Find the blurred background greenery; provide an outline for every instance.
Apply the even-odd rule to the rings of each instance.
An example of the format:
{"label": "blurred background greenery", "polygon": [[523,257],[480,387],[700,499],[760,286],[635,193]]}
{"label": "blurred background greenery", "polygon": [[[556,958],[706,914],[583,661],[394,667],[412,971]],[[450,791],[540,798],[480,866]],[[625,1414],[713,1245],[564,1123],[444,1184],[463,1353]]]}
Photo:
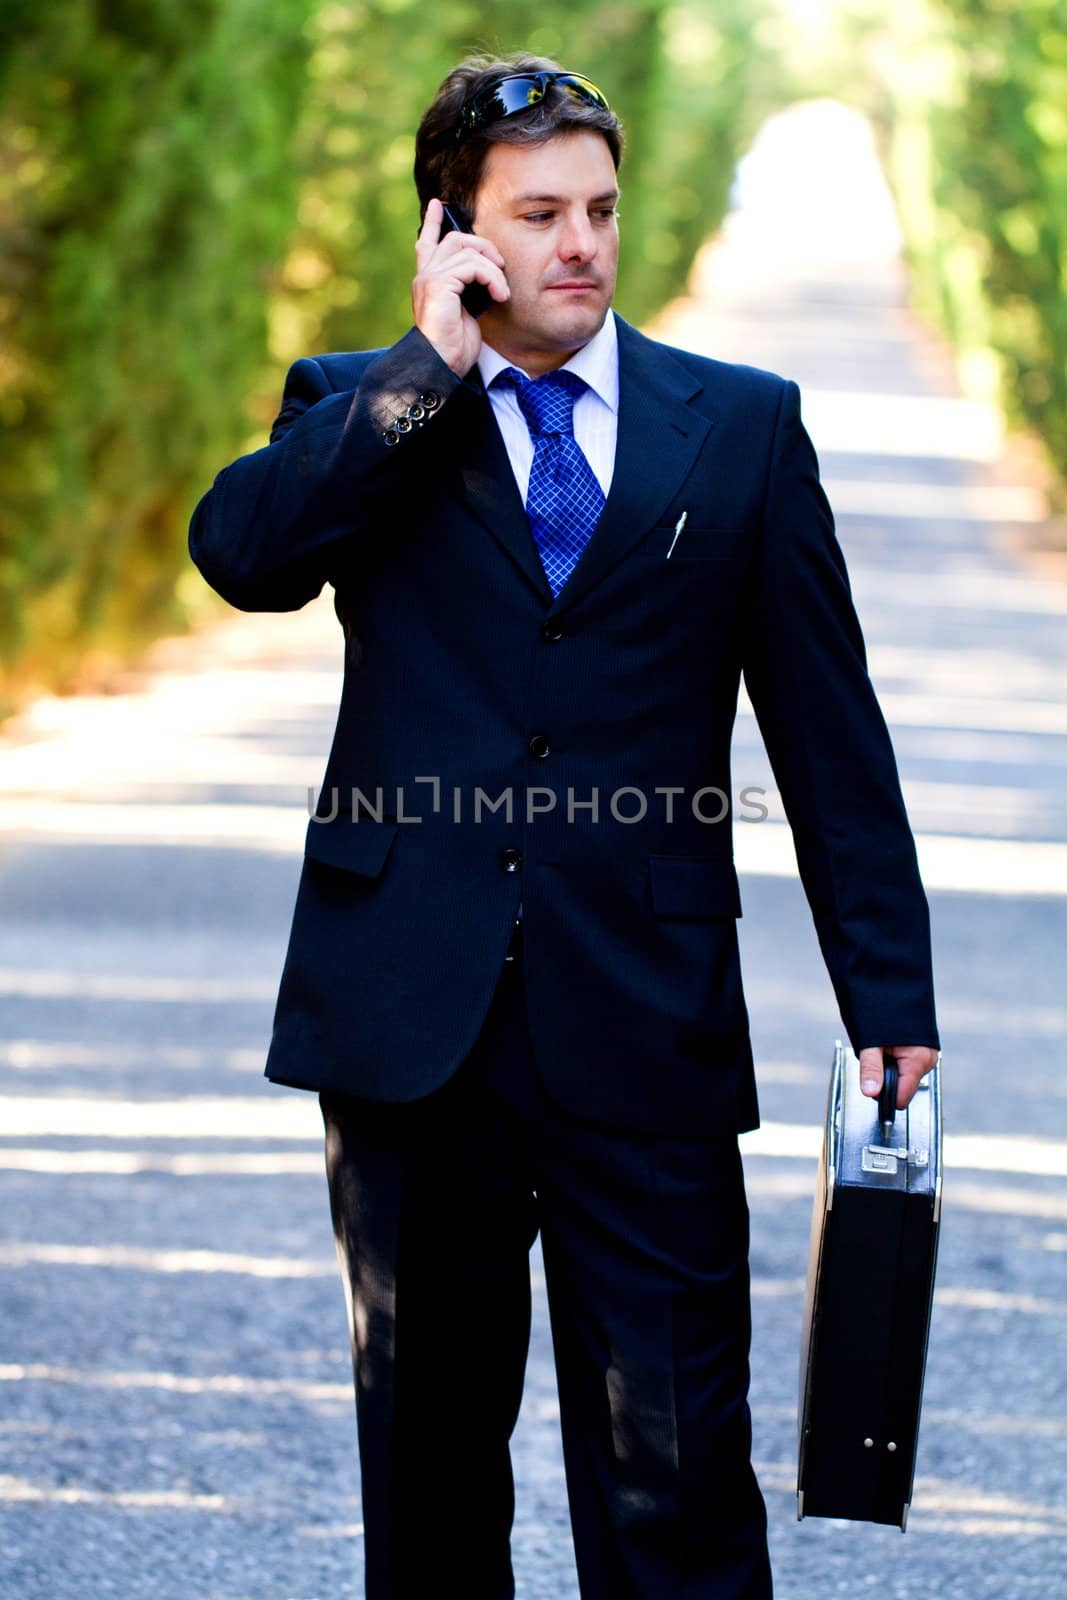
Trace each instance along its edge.
{"label": "blurred background greenery", "polygon": [[602,84],[626,123],[619,311],[638,324],[682,288],[697,250],[723,219],[735,166],[767,116],[798,99],[831,94],[870,117],[901,217],[916,306],[953,339],[964,380],[998,393],[1009,419],[1036,431],[1062,481],[1067,474],[1067,0],[730,0],[543,0],[532,15],[496,0],[271,0],[3,0],[0,36],[0,718],[37,691],[91,684],[163,632],[182,630],[218,604],[187,559],[186,530],[192,507],[224,463],[265,442],[287,364],[301,354],[391,344],[408,326],[418,212],[411,172],[415,124],[447,68],[470,49],[529,49],[558,57]]}

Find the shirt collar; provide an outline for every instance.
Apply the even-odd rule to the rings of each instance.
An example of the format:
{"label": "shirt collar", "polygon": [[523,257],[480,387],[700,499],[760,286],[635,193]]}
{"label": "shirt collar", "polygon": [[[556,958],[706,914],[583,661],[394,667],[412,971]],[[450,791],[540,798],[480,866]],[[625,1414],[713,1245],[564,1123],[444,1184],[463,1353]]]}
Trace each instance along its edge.
{"label": "shirt collar", "polygon": [[[563,367],[581,377],[614,414],[618,412],[619,390],[617,332],[614,313],[610,308],[601,328]],[[512,364],[494,348],[483,341],[476,363],[487,391],[497,375]]]}

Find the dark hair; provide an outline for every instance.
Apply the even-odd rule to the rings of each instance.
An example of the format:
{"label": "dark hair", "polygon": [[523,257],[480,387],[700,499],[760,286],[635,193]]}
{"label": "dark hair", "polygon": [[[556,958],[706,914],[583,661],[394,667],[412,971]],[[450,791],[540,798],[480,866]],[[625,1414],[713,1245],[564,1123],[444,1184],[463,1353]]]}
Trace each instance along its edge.
{"label": "dark hair", "polygon": [[430,198],[438,197],[457,204],[473,218],[477,193],[488,151],[493,143],[539,144],[556,135],[586,129],[603,134],[617,172],[623,151],[623,124],[613,111],[578,101],[551,83],[542,102],[472,133],[457,144],[455,134],[459,113],[466,100],[480,89],[513,72],[567,70],[549,58],[518,52],[503,59],[484,54],[467,57],[448,73],[423,116],[416,135],[414,177],[419,199],[421,224]]}

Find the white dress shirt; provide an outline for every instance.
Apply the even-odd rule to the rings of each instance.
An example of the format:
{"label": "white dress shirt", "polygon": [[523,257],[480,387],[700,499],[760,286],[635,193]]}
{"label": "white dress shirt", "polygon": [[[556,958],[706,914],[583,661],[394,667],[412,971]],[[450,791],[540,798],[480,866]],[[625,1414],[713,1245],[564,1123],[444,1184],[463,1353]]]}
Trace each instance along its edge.
{"label": "white dress shirt", "polygon": [[[601,328],[562,368],[582,377],[589,386],[577,399],[573,409],[574,435],[606,497],[611,485],[615,459],[619,386],[617,336],[614,314],[610,309]],[[512,364],[493,347],[483,341],[477,364],[499,426],[522,499],[525,504],[535,446],[512,384],[491,385],[494,378]]]}
{"label": "white dress shirt", "polygon": [[[613,474],[616,449],[619,386],[617,336],[614,314],[610,308],[600,329],[563,367],[583,378],[589,387],[576,398],[573,411],[574,436],[607,498]],[[492,380],[512,363],[483,340],[477,364],[499,426],[522,499],[525,505],[535,445],[518,402],[517,392],[511,383],[492,386]],[[520,900],[516,921],[522,921],[523,907]]]}

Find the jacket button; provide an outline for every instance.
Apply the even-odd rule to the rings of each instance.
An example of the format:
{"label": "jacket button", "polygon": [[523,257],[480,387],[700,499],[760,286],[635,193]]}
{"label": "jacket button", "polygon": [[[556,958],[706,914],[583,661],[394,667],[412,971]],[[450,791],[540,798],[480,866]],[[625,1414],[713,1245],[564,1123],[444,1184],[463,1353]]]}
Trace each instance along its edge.
{"label": "jacket button", "polygon": [[394,446],[399,443],[400,435],[394,428],[390,428],[383,433],[382,437],[385,444],[389,446]]}
{"label": "jacket button", "polygon": [[419,396],[419,401],[425,408],[427,412],[431,412],[436,409],[440,404],[440,398],[434,391],[424,391]]}
{"label": "jacket button", "polygon": [[521,852],[511,847],[503,851],[501,857],[501,867],[504,872],[514,873],[520,870],[523,860]]}
{"label": "jacket button", "polygon": [[547,737],[543,735],[535,735],[530,738],[528,746],[530,752],[534,757],[543,758],[547,757],[550,752],[550,745]]}
{"label": "jacket button", "polygon": [[544,623],[541,630],[542,638],[549,642],[554,642],[563,637],[564,631],[557,622],[552,621]]}

